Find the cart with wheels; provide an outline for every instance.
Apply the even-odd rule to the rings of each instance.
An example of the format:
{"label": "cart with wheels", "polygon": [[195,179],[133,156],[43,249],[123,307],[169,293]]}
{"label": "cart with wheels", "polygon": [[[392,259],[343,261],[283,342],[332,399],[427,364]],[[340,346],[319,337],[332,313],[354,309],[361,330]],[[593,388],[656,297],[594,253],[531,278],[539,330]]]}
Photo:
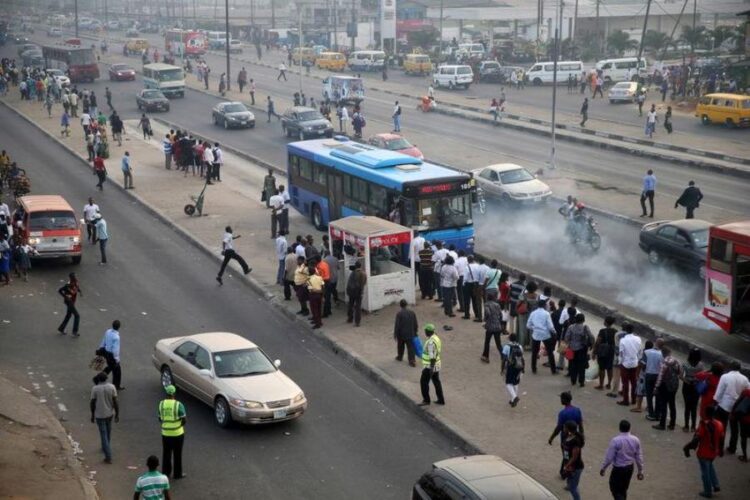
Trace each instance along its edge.
{"label": "cart with wheels", "polygon": [[204,201],[204,197],[208,184],[208,180],[204,185],[202,190],[198,196],[190,196],[191,200],[195,203],[191,204],[186,204],[184,207],[184,213],[189,216],[193,216],[197,212],[197,216],[202,216],[203,205]]}

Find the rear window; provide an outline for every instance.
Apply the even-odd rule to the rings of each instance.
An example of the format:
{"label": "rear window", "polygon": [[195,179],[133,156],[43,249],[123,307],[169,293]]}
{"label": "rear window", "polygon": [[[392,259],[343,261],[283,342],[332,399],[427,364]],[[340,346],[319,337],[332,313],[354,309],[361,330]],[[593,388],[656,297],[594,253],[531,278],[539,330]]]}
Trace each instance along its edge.
{"label": "rear window", "polygon": [[471,74],[472,72],[472,71],[470,67],[461,67],[457,68],[457,74],[461,74],[462,75],[467,74]]}
{"label": "rear window", "polygon": [[29,231],[62,230],[77,229],[77,222],[75,215],[72,211],[47,211],[43,212],[34,212],[30,214]]}

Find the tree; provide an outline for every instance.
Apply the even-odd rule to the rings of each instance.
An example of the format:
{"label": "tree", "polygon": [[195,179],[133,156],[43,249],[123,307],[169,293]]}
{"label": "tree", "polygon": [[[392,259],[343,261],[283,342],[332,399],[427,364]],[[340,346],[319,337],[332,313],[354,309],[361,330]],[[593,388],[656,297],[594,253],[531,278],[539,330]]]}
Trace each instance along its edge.
{"label": "tree", "polygon": [[644,37],[643,45],[646,50],[650,50],[656,53],[660,52],[673,43],[669,36],[662,32],[654,30],[647,30]]}
{"label": "tree", "polygon": [[407,39],[409,44],[412,48],[421,47],[424,49],[429,49],[433,45],[437,44],[440,32],[436,29],[431,27],[427,27],[418,31],[407,32]]}
{"label": "tree", "polygon": [[635,40],[631,39],[629,34],[621,30],[614,30],[607,38],[607,47],[620,56],[627,50],[631,50],[636,48],[638,44]]}
{"label": "tree", "polygon": [[682,33],[680,39],[685,43],[689,44],[692,52],[698,47],[704,46],[706,39],[706,28],[703,26],[698,26],[694,28],[685,24],[682,28]]}

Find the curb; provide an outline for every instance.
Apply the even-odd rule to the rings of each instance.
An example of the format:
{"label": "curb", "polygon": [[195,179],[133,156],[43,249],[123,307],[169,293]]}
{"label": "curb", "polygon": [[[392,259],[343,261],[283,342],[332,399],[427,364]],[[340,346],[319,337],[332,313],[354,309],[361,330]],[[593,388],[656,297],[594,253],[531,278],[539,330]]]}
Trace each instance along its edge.
{"label": "curb", "polygon": [[[414,414],[436,428],[437,432],[442,433],[452,444],[468,454],[483,454],[482,450],[476,445],[459,429],[444,420],[439,416],[419,407],[413,398],[398,388],[386,373],[360,356],[354,351],[348,350],[337,341],[327,336],[322,332],[314,330],[280,302],[276,295],[268,291],[255,279],[247,275],[238,274],[238,278],[243,279],[249,286],[278,311],[306,330],[349,364],[395,398]],[[151,205],[136,194],[123,188],[118,183],[116,187],[134,199],[153,216],[166,225],[193,246],[218,262],[219,258],[211,248],[201,242],[180,225],[170,220]],[[74,149],[53,135],[48,133],[27,117],[4,101],[0,102],[6,107],[35,127],[49,139],[57,141],[73,156],[88,167],[88,162]],[[240,153],[244,158],[248,159],[247,155]],[[227,151],[235,152],[227,147]],[[270,166],[278,171],[276,167]]]}

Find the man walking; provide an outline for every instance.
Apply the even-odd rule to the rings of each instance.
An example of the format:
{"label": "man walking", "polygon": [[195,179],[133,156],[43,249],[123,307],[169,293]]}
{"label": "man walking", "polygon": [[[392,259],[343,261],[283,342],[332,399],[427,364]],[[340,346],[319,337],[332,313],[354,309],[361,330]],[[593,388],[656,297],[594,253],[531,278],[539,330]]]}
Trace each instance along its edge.
{"label": "man walking", "polygon": [[675,203],[674,209],[677,209],[678,205],[685,207],[686,211],[686,219],[694,219],[694,210],[699,207],[699,204],[703,197],[700,189],[695,186],[695,181],[690,180],[687,188],[683,192]]}
{"label": "man walking", "polygon": [[626,500],[629,487],[633,472],[633,465],[637,465],[637,480],[644,480],[643,467],[643,456],[639,438],[630,433],[631,425],[628,420],[621,420],[619,424],[619,434],[611,439],[600,470],[600,476],[604,477],[608,466],[613,465],[609,480],[609,487],[614,500]]}
{"label": "man walking", "polygon": [[124,155],[121,161],[121,171],[122,169],[124,179],[123,182],[124,189],[133,189],[133,179],[132,172],[131,159],[128,151],[125,151]]}
{"label": "man walking", "polygon": [[111,435],[112,421],[119,422],[119,407],[117,397],[117,392],[115,386],[107,381],[107,374],[103,372],[99,372],[93,379],[95,385],[92,389],[90,400],[91,419],[91,423],[96,423],[99,430],[102,450],[105,455],[104,462],[108,464],[112,463]]}
{"label": "man walking", "polygon": [[654,103],[652,105],[647,115],[646,128],[646,134],[649,138],[653,138],[653,135],[655,132],[657,120],[657,115]]}
{"label": "man walking", "polygon": [[104,265],[107,264],[106,247],[109,239],[108,232],[107,223],[101,214],[102,213],[97,213],[95,217],[96,222],[95,225],[95,237],[99,244],[100,248],[101,260],[100,264]]}
{"label": "man walking", "polygon": [[663,340],[658,338],[656,347],[651,341],[646,341],[645,348],[646,346],[641,363],[641,368],[645,374],[645,394],[647,405],[647,411],[646,420],[659,421],[659,416],[658,410],[662,407],[658,403],[654,405],[654,397],[656,393],[656,384],[660,374],[663,362],[663,357],[661,349]]}
{"label": "man walking", "polygon": [[255,106],[256,102],[255,99],[256,85],[254,81],[254,79],[250,79],[249,89],[249,93],[251,98],[251,106]]}
{"label": "man walking", "polygon": [[394,109],[392,115],[394,127],[394,132],[401,132],[401,117],[402,109],[399,103],[399,101],[395,101]]}
{"label": "man walking", "polygon": [[109,375],[110,371],[113,375],[113,384],[118,391],[126,390],[121,384],[120,346],[120,337],[119,330],[121,325],[119,320],[114,320],[111,328],[106,331],[100,344],[97,354],[104,356],[108,365],[103,371]]}
{"label": "man walking", "polygon": [[589,105],[588,102],[588,98],[584,98],[580,112],[582,119],[580,123],[580,127],[585,127],[585,124],[588,119],[588,109]]}
{"label": "man walking", "polygon": [[[739,361],[732,361],[727,372],[722,375],[720,379],[714,396],[714,400],[716,404],[716,417],[723,425],[725,430],[728,422],[730,429],[730,440],[726,450],[728,454],[735,454],[738,437],[738,420],[737,415],[730,418],[734,405],[742,392],[750,388],[750,383],[747,377],[740,372],[741,366]],[[723,451],[724,445],[724,437],[721,438],[721,448]]]}
{"label": "man walking", "polygon": [[273,116],[277,117],[278,120],[280,120],[280,116],[275,112],[275,106],[271,96],[267,96],[267,123],[271,123],[271,117]]}
{"label": "man walking", "polygon": [[94,244],[96,240],[96,231],[95,227],[96,221],[96,215],[99,211],[99,207],[94,201],[92,197],[88,197],[88,202],[83,209],[83,213],[86,224],[87,234],[87,238],[91,244]]}
{"label": "man walking", "polygon": [[439,376],[441,366],[442,344],[440,339],[435,333],[435,328],[433,324],[426,324],[424,330],[427,339],[424,345],[422,359],[423,368],[420,380],[420,385],[422,397],[422,401],[418,406],[427,406],[431,404],[429,388],[429,383],[432,379],[436,394],[436,404],[441,405],[445,404],[442,386]]}
{"label": "man walking", "polygon": [[361,269],[362,265],[360,260],[350,267],[351,272],[347,281],[346,292],[348,297],[347,318],[348,323],[354,322],[355,327],[359,327],[361,320],[361,307],[363,292],[367,282],[367,277],[365,272]]}
{"label": "man walking", "polygon": [[561,478],[564,478],[564,469],[566,461],[565,455],[562,446],[567,437],[567,433],[565,429],[565,423],[572,420],[577,426],[577,431],[582,435],[584,434],[583,419],[581,409],[572,405],[572,394],[568,391],[560,393],[560,401],[564,408],[558,412],[557,424],[553,432],[548,440],[548,444],[551,446],[555,438],[560,434],[561,440],[561,449],[563,456],[559,471]]}
{"label": "man walking", "polygon": [[263,195],[262,197],[266,203],[266,208],[271,208],[271,197],[277,193],[276,183],[276,179],[273,172],[273,169],[269,168],[268,173],[264,178],[263,189]]}
{"label": "man walking", "polygon": [[240,93],[242,93],[244,88],[247,83],[247,73],[245,67],[243,66],[241,70],[238,74],[237,81]]}
{"label": "man walking", "polygon": [[100,153],[97,153],[94,159],[93,164],[93,169],[96,176],[97,176],[98,182],[96,185],[100,191],[103,191],[103,185],[106,180],[107,171],[105,163],[103,158]]}
{"label": "man walking", "polygon": [[152,455],[147,458],[147,464],[148,472],[139,477],[135,484],[134,500],[139,500],[142,493],[145,500],[171,500],[169,480],[166,476],[158,471],[159,461],[156,456]]}
{"label": "man walking", "polygon": [[286,64],[282,61],[279,65],[278,67],[279,73],[277,77],[277,82],[278,80],[279,82],[282,77],[285,81],[287,81],[286,72],[287,68]]}
{"label": "man walking", "polygon": [[112,103],[112,94],[109,88],[110,87],[105,87],[105,94],[106,102],[111,112],[114,109]]}
{"label": "man walking", "polygon": [[62,322],[58,328],[58,332],[63,335],[66,334],[65,330],[70,317],[74,318],[72,337],[79,337],[79,333],[80,315],[77,310],[75,304],[79,293],[82,297],[82,291],[75,273],[71,272],[69,275],[69,281],[58,290],[58,293],[63,297],[66,308],[66,314]]}
{"label": "man walking", "polygon": [[158,407],[158,415],[161,425],[162,445],[163,449],[162,462],[162,473],[169,478],[173,471],[172,465],[174,459],[174,479],[183,479],[185,475],[182,470],[182,453],[184,442],[184,427],[186,423],[186,411],[184,405],[175,399],[176,389],[174,385],[169,385],[165,387],[166,399],[161,400]]}
{"label": "man walking", "polygon": [[625,334],[620,341],[619,346],[619,358],[621,367],[622,391],[623,399],[616,403],[623,406],[629,406],[631,402],[635,403],[636,384],[636,380],[638,365],[641,354],[641,339],[633,333],[633,328],[632,324],[625,322],[622,327]]}
{"label": "man walking", "polygon": [[243,269],[243,274],[249,274],[252,270],[241,256],[233,249],[233,241],[241,237],[241,235],[234,235],[231,226],[226,226],[222,241],[222,250],[223,260],[218,274],[216,278],[220,285],[223,285],[222,277],[228,263],[233,259],[237,261]]}
{"label": "man walking", "polygon": [[408,304],[405,299],[401,299],[399,304],[400,308],[396,315],[394,327],[394,339],[397,344],[397,355],[395,359],[402,362],[404,351],[404,347],[406,347],[408,363],[412,367],[416,366],[415,359],[415,354],[413,342],[413,338],[418,336],[418,320],[415,313],[408,308]]}
{"label": "man walking", "polygon": [[527,329],[531,331],[532,343],[532,348],[531,361],[532,373],[536,374],[537,359],[539,354],[541,344],[544,344],[550,368],[553,375],[556,374],[556,367],[554,353],[555,339],[556,331],[549,312],[544,301],[538,301],[538,307],[531,312],[527,321]]}
{"label": "man walking", "polygon": [[703,491],[699,492],[699,496],[706,498],[712,498],[714,493],[720,492],[720,487],[713,463],[716,458],[724,456],[723,445],[725,428],[722,422],[715,418],[715,409],[712,405],[706,408],[693,438],[683,449],[685,456],[689,458],[689,449],[695,449],[701,472],[701,477],[703,485]]}
{"label": "man walking", "polygon": [[642,191],[640,200],[642,211],[641,217],[647,217],[646,199],[649,201],[650,213],[648,217],[653,218],[654,216],[654,205],[655,189],[657,181],[652,169],[649,169],[643,179]]}

